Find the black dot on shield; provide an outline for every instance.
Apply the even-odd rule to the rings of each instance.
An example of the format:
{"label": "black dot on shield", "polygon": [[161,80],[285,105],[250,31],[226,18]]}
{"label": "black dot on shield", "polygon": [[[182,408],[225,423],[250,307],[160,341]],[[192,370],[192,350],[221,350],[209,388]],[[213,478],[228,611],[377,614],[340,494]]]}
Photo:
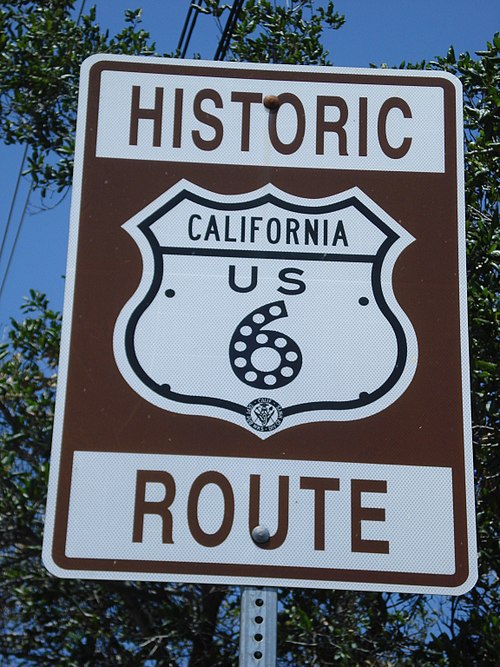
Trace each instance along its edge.
{"label": "black dot on shield", "polygon": [[369,394],[366,392],[360,392],[359,396],[360,400],[361,398],[362,400],[367,398]]}
{"label": "black dot on shield", "polygon": [[169,298],[171,298],[175,296],[175,291],[172,289],[167,289],[165,292],[165,296]]}
{"label": "black dot on shield", "polygon": [[369,301],[369,299],[365,297],[361,297],[358,301],[359,304],[363,306],[364,306],[368,305]]}

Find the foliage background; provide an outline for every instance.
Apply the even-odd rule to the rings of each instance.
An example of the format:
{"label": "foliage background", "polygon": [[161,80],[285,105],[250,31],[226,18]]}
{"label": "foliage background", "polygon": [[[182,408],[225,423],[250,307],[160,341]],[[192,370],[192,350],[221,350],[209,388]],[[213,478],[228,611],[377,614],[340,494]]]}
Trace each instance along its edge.
{"label": "foliage background", "polygon": [[[41,567],[40,554],[61,321],[44,296],[32,291],[24,307],[24,317],[11,322],[8,342],[2,346],[0,364],[0,556],[3,576],[0,585],[0,659],[9,665],[230,665],[236,662],[238,631],[238,590],[224,587],[57,580]],[[449,71],[461,78],[465,91],[467,232],[472,394],[481,578],[469,594],[457,597],[321,591],[281,590],[279,622],[279,662],[294,665],[497,665],[499,649],[498,540],[498,382],[499,210],[499,38],[496,34],[481,53],[456,55],[453,50],[431,63],[405,66]],[[41,194],[67,187],[71,180],[76,97],[80,61],[93,52],[155,53],[149,34],[141,28],[139,11],[128,11],[125,30],[112,37],[97,25],[93,9],[76,21],[73,1],[51,0],[42,3],[19,0],[0,4],[0,135],[3,141],[28,144],[29,172]],[[261,62],[287,62],[328,63],[322,39],[324,29],[341,27],[343,20],[331,2],[296,2],[287,7],[262,0],[248,0],[232,41],[229,58]],[[204,10],[221,22],[227,8],[216,0],[205,0]]]}

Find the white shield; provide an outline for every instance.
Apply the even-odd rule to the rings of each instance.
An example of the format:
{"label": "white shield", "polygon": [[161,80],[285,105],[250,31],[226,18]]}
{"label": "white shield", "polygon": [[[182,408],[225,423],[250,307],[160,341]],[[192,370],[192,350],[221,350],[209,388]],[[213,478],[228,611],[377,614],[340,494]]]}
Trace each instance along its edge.
{"label": "white shield", "polygon": [[142,282],[121,311],[115,327],[114,352],[118,368],[131,387],[149,402],[172,412],[225,419],[248,429],[263,438],[293,425],[319,421],[341,421],[365,418],[388,407],[407,389],[417,366],[417,339],[410,321],[396,301],[392,284],[393,267],[400,253],[415,239],[358,188],[325,199],[303,199],[269,186],[244,195],[220,195],[182,180],[123,225],[140,247],[143,263]]}

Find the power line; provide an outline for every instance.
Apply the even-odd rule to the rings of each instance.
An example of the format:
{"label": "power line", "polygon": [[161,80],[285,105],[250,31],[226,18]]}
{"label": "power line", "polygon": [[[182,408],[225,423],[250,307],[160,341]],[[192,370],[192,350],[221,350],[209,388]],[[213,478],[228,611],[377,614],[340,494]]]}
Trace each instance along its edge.
{"label": "power line", "polygon": [[86,1],[87,0],[82,0],[82,1],[77,19],[76,24],[78,25],[80,21],[81,17],[83,13],[84,8]]}
{"label": "power line", "polygon": [[197,4],[195,1],[191,2],[189,8],[181,34],[177,50],[181,58],[185,58],[186,54],[191,38],[196,22],[202,6],[202,0],[198,0]]}
{"label": "power line", "polygon": [[230,42],[235,27],[243,6],[244,0],[235,0],[232,5],[220,40],[213,60],[223,61],[226,55]]}
{"label": "power line", "polygon": [[22,227],[29,202],[30,197],[33,187],[33,181],[31,181],[29,189],[27,194],[20,221],[13,243],[4,275],[0,289],[0,301],[2,296],[4,288],[8,275],[15,251]]}
{"label": "power line", "polygon": [[[219,40],[215,54],[214,59],[221,61],[225,58],[230,42],[235,27],[243,6],[245,0],[234,0],[229,12],[221,37]],[[198,17],[202,11],[202,0],[193,0],[190,4],[181,33],[177,49],[180,58],[185,58]]]}
{"label": "power line", "polygon": [[6,226],[4,230],[2,241],[0,248],[0,264],[11,223],[21,179],[25,160],[27,155],[28,145],[26,145],[23,154],[19,171],[8,215]]}

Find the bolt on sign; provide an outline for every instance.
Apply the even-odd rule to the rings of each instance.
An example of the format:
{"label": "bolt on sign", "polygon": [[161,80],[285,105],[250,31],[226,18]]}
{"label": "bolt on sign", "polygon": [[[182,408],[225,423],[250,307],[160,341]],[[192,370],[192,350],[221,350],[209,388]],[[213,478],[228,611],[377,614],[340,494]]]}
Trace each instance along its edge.
{"label": "bolt on sign", "polygon": [[87,59],[82,69],[62,348],[44,552],[46,567],[58,576],[337,588],[428,593],[462,593],[474,585],[476,570],[466,311],[461,85],[447,73],[252,65],[105,55]]}

